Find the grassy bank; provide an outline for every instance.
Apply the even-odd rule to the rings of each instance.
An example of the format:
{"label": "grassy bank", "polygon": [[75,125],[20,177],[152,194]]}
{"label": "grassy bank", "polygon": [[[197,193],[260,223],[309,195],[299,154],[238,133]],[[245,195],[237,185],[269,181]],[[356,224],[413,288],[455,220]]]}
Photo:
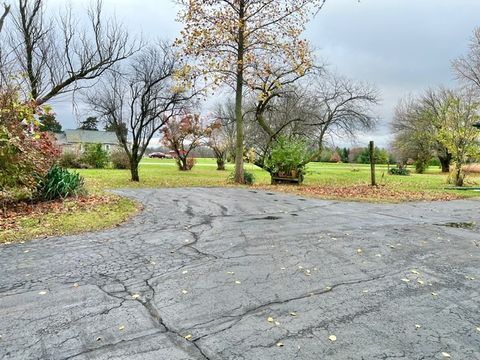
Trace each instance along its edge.
{"label": "grassy bank", "polygon": [[19,204],[14,208],[6,210],[0,218],[0,243],[6,243],[22,241],[42,237],[68,235],[89,231],[94,231],[112,227],[125,221],[139,210],[139,205],[132,200],[110,195],[69,198],[64,201],[54,201],[38,204]]}
{"label": "grassy bank", "polygon": [[[234,169],[232,164],[227,164],[227,171],[217,171],[214,159],[199,159],[193,170],[185,172],[178,171],[173,160],[145,159],[140,164],[140,183],[131,182],[129,170],[100,169],[78,170],[85,180],[90,197],[33,205],[24,204],[24,208],[12,210],[0,218],[0,243],[19,241],[40,237],[61,235],[105,229],[116,225],[126,220],[138,210],[138,205],[130,200],[111,195],[105,195],[107,190],[122,188],[202,187],[235,186],[227,179]],[[378,188],[369,186],[370,170],[368,165],[356,164],[310,163],[303,186],[271,186],[269,174],[256,166],[249,164],[245,165],[246,170],[253,173],[255,177],[255,188],[271,191],[278,191],[325,199],[335,199],[359,201],[390,202],[433,200],[447,200],[480,196],[480,192],[469,191],[447,190],[447,175],[441,173],[439,169],[431,168],[424,174],[413,174],[409,176],[399,176],[389,175],[385,165],[377,166],[377,175]],[[476,185],[480,184],[480,177],[467,177],[467,184]]]}
{"label": "grassy bank", "polygon": [[[475,197],[480,196],[480,192],[446,190],[447,185],[447,175],[443,174],[436,168],[431,168],[424,174],[414,174],[407,176],[388,175],[387,165],[379,165],[376,172],[377,182],[380,186],[376,189],[369,189],[370,173],[369,165],[357,164],[311,163],[308,167],[308,171],[303,186],[271,187],[269,174],[261,169],[251,164],[245,164],[246,170],[254,174],[256,187],[274,189],[325,198],[377,201],[428,200],[436,200]],[[106,189],[117,188],[147,187],[152,188],[163,187],[232,186],[227,177],[234,169],[232,164],[227,164],[227,171],[217,171],[215,161],[211,159],[198,159],[197,164],[191,171],[183,172],[178,171],[173,160],[145,159],[140,164],[140,183],[130,182],[129,170],[81,170],[80,172],[85,178],[88,188],[94,192],[100,192]],[[470,177],[466,180],[474,185],[480,183],[480,177]]]}

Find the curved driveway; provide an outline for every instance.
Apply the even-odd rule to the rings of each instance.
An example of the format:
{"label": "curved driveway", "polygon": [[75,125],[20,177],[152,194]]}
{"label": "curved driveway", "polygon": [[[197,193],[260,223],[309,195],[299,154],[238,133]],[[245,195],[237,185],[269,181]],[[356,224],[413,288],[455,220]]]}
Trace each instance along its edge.
{"label": "curved driveway", "polygon": [[443,359],[480,359],[480,233],[476,225],[480,220],[480,201],[462,201],[386,205],[325,201],[241,189],[196,189],[125,190],[118,193],[138,199],[146,205],[144,211],[126,224],[108,231],[0,246],[0,359],[247,359]]}

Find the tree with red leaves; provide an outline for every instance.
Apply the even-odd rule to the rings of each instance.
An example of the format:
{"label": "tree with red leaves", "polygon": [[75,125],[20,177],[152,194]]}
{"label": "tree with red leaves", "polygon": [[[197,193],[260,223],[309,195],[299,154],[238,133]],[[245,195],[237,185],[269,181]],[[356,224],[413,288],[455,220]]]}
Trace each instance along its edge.
{"label": "tree with red leaves", "polygon": [[169,119],[161,130],[163,137],[161,141],[163,145],[164,145],[174,152],[174,154],[179,170],[184,171],[191,170],[193,167],[195,162],[191,154],[194,149],[201,145],[207,131],[207,127],[203,126],[201,117],[197,114],[184,114],[186,115],[173,117]]}

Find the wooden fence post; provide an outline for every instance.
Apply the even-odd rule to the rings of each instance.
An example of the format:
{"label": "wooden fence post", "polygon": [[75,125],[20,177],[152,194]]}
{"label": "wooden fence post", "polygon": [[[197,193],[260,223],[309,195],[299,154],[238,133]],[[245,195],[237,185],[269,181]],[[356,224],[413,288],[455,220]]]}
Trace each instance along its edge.
{"label": "wooden fence post", "polygon": [[376,186],[375,171],[375,150],[374,141],[370,141],[369,146],[370,168],[371,166],[371,184],[372,186]]}

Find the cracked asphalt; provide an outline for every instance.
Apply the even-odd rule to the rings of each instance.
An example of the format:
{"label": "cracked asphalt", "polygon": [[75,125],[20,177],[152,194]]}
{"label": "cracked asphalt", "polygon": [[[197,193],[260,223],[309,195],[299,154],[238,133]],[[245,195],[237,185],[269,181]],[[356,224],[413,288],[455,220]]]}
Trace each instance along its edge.
{"label": "cracked asphalt", "polygon": [[326,201],[244,189],[184,189],[126,190],[118,193],[137,199],[146,206],[143,212],[122,226],[107,231],[0,246],[0,359],[253,359],[445,359],[480,359],[480,230],[480,202],[475,200],[394,205]]}

